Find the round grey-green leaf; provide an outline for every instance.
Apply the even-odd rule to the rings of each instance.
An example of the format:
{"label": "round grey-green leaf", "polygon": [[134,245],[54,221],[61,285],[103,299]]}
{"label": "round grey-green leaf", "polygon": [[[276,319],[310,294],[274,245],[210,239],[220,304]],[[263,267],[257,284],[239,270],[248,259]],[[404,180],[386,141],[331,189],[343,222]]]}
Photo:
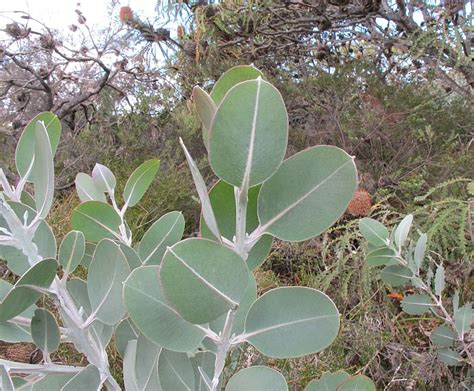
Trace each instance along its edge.
{"label": "round grey-green leaf", "polygon": [[438,351],[438,356],[439,360],[449,366],[457,366],[462,365],[463,359],[461,355],[457,352],[449,348],[439,348]]}
{"label": "round grey-green leaf", "polygon": [[100,390],[102,382],[101,379],[101,375],[97,367],[90,364],[82,370],[69,380],[61,389],[61,391],[85,391]]}
{"label": "round grey-green leaf", "polygon": [[75,185],[78,196],[81,202],[92,201],[98,201],[106,203],[107,201],[104,191],[97,186],[92,177],[87,174],[83,173],[77,173],[75,180]]}
{"label": "round grey-green leaf", "polygon": [[386,247],[382,247],[369,252],[366,257],[366,261],[367,265],[371,267],[397,264],[395,251],[391,248]]}
{"label": "round grey-green leaf", "polygon": [[129,341],[138,339],[139,332],[129,318],[126,318],[121,321],[115,329],[114,336],[115,336],[114,340],[116,349],[122,358],[124,358],[127,345]]}
{"label": "round grey-green leaf", "polygon": [[138,203],[145,193],[155,177],[160,165],[160,161],[156,159],[151,159],[141,164],[131,175],[127,181],[123,193],[123,197],[124,201],[128,206],[133,207]]}
{"label": "round grey-green leaf", "polygon": [[402,300],[401,304],[403,311],[411,315],[420,315],[425,313],[429,311],[433,306],[433,304],[430,297],[426,295],[422,294],[412,294],[407,296]]}
{"label": "round grey-green leaf", "polygon": [[346,372],[341,370],[333,373],[326,372],[322,375],[320,379],[316,379],[311,381],[306,387],[303,391],[336,391],[339,384],[351,376]]}
{"label": "round grey-green leaf", "polygon": [[281,95],[275,87],[260,78],[237,84],[229,91],[217,109],[211,126],[209,144],[209,158],[212,169],[224,181],[237,187],[250,187],[261,183],[270,177],[278,168],[283,160],[287,145],[288,131],[288,118],[285,106]]}
{"label": "round grey-green leaf", "polygon": [[226,386],[225,391],[287,391],[288,389],[287,382],[281,373],[271,368],[264,366],[254,366],[240,370],[230,378]]}
{"label": "round grey-green leaf", "polygon": [[386,227],[381,223],[371,218],[362,218],[359,222],[359,228],[362,234],[367,241],[372,245],[376,247],[387,246],[387,240],[389,237],[389,233]]}
{"label": "round grey-green leaf", "polygon": [[359,375],[351,377],[338,386],[337,390],[344,391],[376,391],[375,385],[371,379],[364,375]]}
{"label": "round grey-green leaf", "polygon": [[449,347],[453,346],[454,341],[458,339],[458,333],[446,325],[441,325],[432,330],[430,337],[431,341],[435,344],[441,347]]}
{"label": "round grey-green leaf", "polygon": [[59,262],[63,269],[64,273],[68,274],[73,272],[80,263],[84,256],[85,252],[85,238],[83,233],[79,231],[70,231],[64,238],[61,243],[59,250]]}
{"label": "round grey-green leaf", "polygon": [[404,266],[396,265],[389,265],[384,268],[381,273],[382,280],[386,283],[394,287],[401,286],[409,282],[413,276],[413,272],[408,268]]}
{"label": "round grey-green leaf", "polygon": [[245,322],[245,333],[240,337],[253,345],[264,355],[277,358],[292,358],[318,352],[329,346],[336,337],[339,329],[339,314],[337,308],[329,297],[320,291],[311,288],[301,287],[284,287],[270,290],[254,302],[250,309]]}
{"label": "round grey-green leaf", "polygon": [[135,326],[149,339],[167,349],[182,352],[194,351],[201,342],[205,335],[201,329],[183,319],[171,306],[164,297],[158,277],[159,266],[148,266],[135,269],[127,279],[124,284],[124,291],[123,289],[124,300],[128,313]]}
{"label": "round grey-green leaf", "polygon": [[258,214],[261,225],[261,231],[287,241],[302,241],[320,234],[336,222],[346,209],[356,189],[357,175],[353,158],[337,147],[325,146],[317,146],[300,152],[283,162],[277,172],[261,186],[258,202]]}
{"label": "round grey-green leaf", "polygon": [[169,248],[163,258],[160,273],[160,277],[164,293],[170,303],[183,318],[194,324],[201,324],[209,322],[217,318],[231,309],[237,307],[247,287],[249,271],[243,260],[238,254],[221,244],[205,239],[191,238],[180,242]]}
{"label": "round grey-green leaf", "polygon": [[166,350],[162,350],[159,359],[158,368],[158,372],[160,384],[163,390],[184,391],[195,391],[194,371],[189,357],[184,353],[173,352]]}
{"label": "round grey-green leaf", "polygon": [[37,309],[31,321],[31,334],[35,345],[43,351],[48,353],[52,353],[59,347],[60,339],[60,331],[56,320],[52,313],[43,309]]}
{"label": "round grey-green leaf", "polygon": [[83,232],[87,241],[96,242],[106,238],[113,239],[117,239],[120,237],[118,233],[119,226],[121,223],[121,219],[117,212],[109,205],[105,203],[97,201],[89,201],[83,203],[73,210],[71,222],[73,229]]}
{"label": "round grey-green leaf", "polygon": [[143,237],[139,245],[138,250],[139,255],[144,265],[159,265],[167,247],[175,244],[181,239],[184,232],[185,224],[184,218],[181,212],[172,211],[164,215],[149,228]]}

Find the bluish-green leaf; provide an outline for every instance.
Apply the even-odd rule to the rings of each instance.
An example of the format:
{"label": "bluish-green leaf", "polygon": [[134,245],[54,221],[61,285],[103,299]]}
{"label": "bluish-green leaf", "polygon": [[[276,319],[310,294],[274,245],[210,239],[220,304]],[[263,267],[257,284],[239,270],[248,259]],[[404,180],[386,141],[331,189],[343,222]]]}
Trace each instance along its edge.
{"label": "bluish-green leaf", "polygon": [[209,132],[211,125],[211,123],[217,109],[216,105],[210,96],[203,89],[196,85],[193,89],[193,99],[197,112],[202,124],[203,129],[202,129],[204,145],[208,148],[209,138]]}
{"label": "bluish-green leaf", "polygon": [[401,304],[403,311],[411,315],[421,315],[429,311],[433,306],[433,304],[429,296],[422,294],[412,294],[407,296],[402,300]]}
{"label": "bluish-green leaf", "polygon": [[322,375],[320,379],[316,379],[311,381],[306,387],[303,391],[336,391],[339,384],[346,380],[350,378],[350,375],[346,372],[341,370],[333,373],[326,372]]}
{"label": "bluish-green leaf", "polygon": [[119,323],[115,329],[114,337],[115,346],[117,351],[123,359],[126,349],[129,341],[138,339],[139,332],[129,318],[125,318]]}
{"label": "bluish-green leaf", "polygon": [[471,303],[467,303],[462,307],[458,309],[454,315],[454,317],[456,328],[460,337],[463,338],[464,334],[466,334],[471,328],[471,324],[473,320],[473,309]]}
{"label": "bluish-green leaf", "polygon": [[43,219],[47,216],[52,205],[54,192],[54,169],[52,148],[46,128],[42,122],[38,122],[36,127],[35,136],[35,155],[33,169],[34,199],[35,197],[36,210],[39,217]]}
{"label": "bluish-green leaf", "polygon": [[191,358],[191,362],[193,367],[194,372],[195,386],[195,391],[209,391],[208,385],[210,384],[214,374],[215,362],[216,357],[215,354],[209,351],[199,351]]}
{"label": "bluish-green leaf", "polygon": [[209,158],[212,169],[220,178],[233,185],[240,188],[247,188],[261,183],[270,177],[278,168],[283,160],[287,145],[288,131],[288,118],[282,97],[276,88],[261,78],[245,81],[232,87],[218,106],[212,122],[209,141]]}
{"label": "bluish-green leaf", "polygon": [[397,227],[395,231],[394,240],[395,242],[398,246],[400,248],[404,245],[408,237],[409,232],[413,221],[413,215],[409,214],[410,215],[405,216],[402,220]]}
{"label": "bluish-green leaf", "polygon": [[62,267],[64,272],[66,275],[73,272],[80,263],[84,256],[85,252],[85,238],[82,232],[78,231],[70,231],[64,238],[61,243],[59,250],[59,257],[58,255],[59,262]]}
{"label": "bluish-green leaf", "polygon": [[444,268],[441,263],[437,268],[435,276],[435,283],[434,281],[435,289],[435,293],[437,296],[441,296],[443,289],[444,291],[445,281],[445,272]]}
{"label": "bluish-green leaf", "polygon": [[21,326],[12,322],[0,322],[0,340],[9,343],[29,342],[33,342],[30,332],[30,328],[26,326]]}
{"label": "bluish-green leaf", "polygon": [[323,293],[314,289],[302,287],[284,287],[271,290],[256,300],[249,310],[245,323],[245,333],[241,337],[253,345],[262,353],[267,356],[279,358],[287,358],[298,357],[318,352],[329,346],[336,337],[339,329],[339,314],[332,300]]}
{"label": "bluish-green leaf", "polygon": [[54,316],[48,311],[44,309],[37,309],[34,316],[31,321],[31,335],[36,346],[48,354],[56,351],[59,346],[60,340],[60,333],[58,325]]}
{"label": "bluish-green leaf", "polygon": [[458,336],[457,332],[452,329],[446,325],[442,325],[435,328],[431,333],[430,338],[433,343],[441,347],[452,347],[455,340],[457,340]]}
{"label": "bluish-green leaf", "polygon": [[458,366],[462,365],[463,360],[461,355],[458,353],[449,348],[439,348],[438,351],[438,356],[439,360],[449,366]]}
{"label": "bluish-green leaf", "polygon": [[359,222],[359,228],[361,232],[364,237],[369,243],[375,247],[379,247],[386,246],[389,238],[389,233],[386,227],[381,223],[371,218],[362,218]]}
{"label": "bluish-green leaf", "polygon": [[179,353],[166,350],[162,350],[159,359],[158,370],[161,387],[163,390],[184,391],[195,391],[194,372],[191,362],[186,353]]}
{"label": "bluish-green leaf", "polygon": [[369,252],[366,257],[366,261],[367,265],[371,267],[382,266],[392,265],[397,264],[395,251],[391,248],[387,247],[382,247]]}
{"label": "bluish-green leaf", "polygon": [[339,391],[376,391],[375,385],[371,379],[364,375],[358,375],[349,378],[339,385],[337,389]]}
{"label": "bluish-green leaf", "polygon": [[61,391],[91,391],[100,390],[102,382],[100,373],[96,366],[90,364],[69,380],[61,389]]}
{"label": "bluish-green leaf", "polygon": [[[34,117],[23,131],[16,148],[15,159],[17,170],[21,177],[25,176],[31,164],[35,157],[35,130],[38,121],[42,121],[47,131],[50,142],[52,154],[54,155],[58,146],[61,133],[61,124],[56,115],[50,112],[44,112]],[[28,176],[31,180],[32,175]]]}
{"label": "bluish-green leaf", "polygon": [[96,163],[93,169],[92,174],[92,179],[94,184],[96,188],[103,192],[106,192],[112,195],[114,194],[114,190],[116,185],[116,179],[114,175],[110,169],[104,165]]}
{"label": "bluish-green leaf", "polygon": [[389,265],[384,268],[381,273],[382,280],[386,283],[394,287],[402,286],[409,282],[413,276],[413,272],[408,268],[404,266],[398,265]]}
{"label": "bluish-green leaf", "polygon": [[131,270],[133,270],[138,267],[142,266],[142,262],[136,250],[120,242],[119,246],[124,255]]}
{"label": "bluish-green leaf", "polygon": [[160,277],[164,294],[171,304],[182,317],[192,323],[199,324],[210,322],[238,305],[248,284],[248,270],[242,258],[233,251],[223,245],[206,239],[191,238],[180,242],[169,248],[163,258],[160,273]]}
{"label": "bluish-green leaf", "polygon": [[97,201],[88,201],[75,208],[73,212],[71,222],[73,229],[83,232],[87,241],[96,242],[106,238],[113,239],[118,239],[119,237],[118,231],[121,223],[121,219],[117,212],[108,204]]}
{"label": "bluish-green leaf", "polygon": [[136,350],[135,371],[135,376],[137,381],[137,385],[140,390],[158,390],[160,385],[159,383],[157,369],[158,361],[162,348],[146,338],[143,334],[139,334]]}
{"label": "bluish-green leaf", "polygon": [[357,176],[353,158],[339,148],[327,146],[318,146],[303,151],[284,161],[276,173],[261,186],[258,202],[258,216],[262,226],[261,231],[288,241],[302,241],[320,234],[336,222],[346,209],[356,189]]}
{"label": "bluish-green leaf", "polygon": [[287,391],[288,387],[285,379],[281,373],[271,368],[264,366],[253,366],[241,370],[230,378],[226,386],[225,391],[261,391],[265,390],[272,391]]}
{"label": "bluish-green leaf", "polygon": [[156,159],[152,159],[141,164],[130,176],[124,188],[123,195],[124,202],[131,207],[135,206],[142,198],[151,184],[157,173],[160,165],[160,161]]}
{"label": "bluish-green leaf", "polygon": [[93,180],[93,178],[87,174],[83,173],[78,173],[75,179],[75,183],[76,191],[81,202],[94,201],[99,201],[105,203],[107,202],[107,200],[103,190],[99,188]]}
{"label": "bluish-green leaf", "polygon": [[181,212],[170,212],[163,216],[150,227],[143,237],[139,245],[138,250],[139,255],[144,265],[159,265],[167,247],[171,246],[178,242],[181,239],[184,232],[185,224],[184,218]]}
{"label": "bluish-green leaf", "polygon": [[1,365],[0,366],[1,387],[1,391],[15,391],[15,388],[12,379],[9,374],[8,371],[5,366]]}
{"label": "bluish-green leaf", "polygon": [[195,326],[181,318],[176,311],[167,301],[162,292],[158,277],[159,266],[148,266],[135,269],[124,283],[124,300],[128,313],[134,324],[144,335],[154,342],[170,350],[185,352],[194,351],[200,343],[204,337],[204,332]]}
{"label": "bluish-green leaf", "polygon": [[426,250],[427,242],[427,234],[423,233],[424,234],[421,234],[416,244],[416,245],[414,253],[414,258],[415,264],[418,270],[421,268]]}

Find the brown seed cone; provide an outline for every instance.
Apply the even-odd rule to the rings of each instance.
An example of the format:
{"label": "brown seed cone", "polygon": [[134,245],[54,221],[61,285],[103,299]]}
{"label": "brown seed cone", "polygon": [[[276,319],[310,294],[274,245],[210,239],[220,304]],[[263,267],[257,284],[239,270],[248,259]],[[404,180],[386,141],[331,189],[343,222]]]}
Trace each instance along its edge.
{"label": "brown seed cone", "polygon": [[364,189],[358,189],[355,193],[353,197],[348,206],[347,212],[353,216],[367,216],[370,212],[372,205],[372,198],[368,192]]}

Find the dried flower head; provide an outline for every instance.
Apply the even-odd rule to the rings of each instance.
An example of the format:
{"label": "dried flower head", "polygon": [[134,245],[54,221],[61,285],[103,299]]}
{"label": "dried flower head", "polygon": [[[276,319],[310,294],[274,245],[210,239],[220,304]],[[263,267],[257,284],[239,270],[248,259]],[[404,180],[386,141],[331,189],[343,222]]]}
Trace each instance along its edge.
{"label": "dried flower head", "polygon": [[370,212],[372,205],[372,198],[370,194],[364,189],[358,189],[355,193],[352,199],[349,204],[347,211],[353,216],[367,216]]}
{"label": "dried flower head", "polygon": [[133,14],[132,9],[128,6],[124,6],[120,8],[120,12],[119,17],[122,23],[127,23],[133,20]]}

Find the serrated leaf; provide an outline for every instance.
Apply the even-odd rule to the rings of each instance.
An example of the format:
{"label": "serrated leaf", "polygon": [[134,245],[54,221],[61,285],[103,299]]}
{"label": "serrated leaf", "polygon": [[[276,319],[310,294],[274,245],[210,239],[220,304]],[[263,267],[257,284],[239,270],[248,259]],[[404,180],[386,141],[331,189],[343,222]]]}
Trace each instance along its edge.
{"label": "serrated leaf", "polygon": [[414,253],[414,259],[417,270],[418,271],[422,266],[423,261],[426,250],[427,242],[427,234],[423,233],[424,234],[421,234],[417,242]]}
{"label": "serrated leaf", "polygon": [[83,232],[87,241],[96,242],[106,238],[111,239],[120,239],[118,232],[121,219],[117,212],[108,204],[97,201],[88,201],[75,208],[73,212],[71,222],[73,229]]}
{"label": "serrated leaf", "polygon": [[209,137],[209,132],[211,125],[212,120],[217,109],[216,105],[210,96],[203,89],[196,85],[193,89],[193,99],[197,112],[202,124],[203,140],[204,144],[208,149]]}
{"label": "serrated leaf", "polygon": [[386,227],[381,223],[371,218],[362,218],[359,222],[359,228],[361,232],[364,237],[372,246],[377,247],[387,246],[387,244],[389,237],[389,233]]}
{"label": "serrated leaf", "polygon": [[212,208],[207,189],[206,185],[198,168],[185,146],[181,138],[180,143],[185,154],[193,179],[202,207],[202,215],[207,225],[212,233],[219,242],[221,242],[221,236],[219,228]]}
{"label": "serrated leaf", "polygon": [[116,186],[116,179],[114,175],[110,169],[104,165],[96,163],[93,169],[92,174],[92,179],[95,186],[98,189],[102,192],[106,192],[112,195]]}
{"label": "serrated leaf", "polygon": [[392,248],[385,247],[381,248],[378,248],[374,250],[369,252],[366,257],[366,261],[367,265],[371,267],[391,265],[397,264],[395,251]]}
{"label": "serrated leaf", "polygon": [[228,183],[240,188],[245,189],[261,183],[270,177],[278,168],[283,160],[287,145],[288,131],[288,118],[284,102],[278,90],[274,86],[260,78],[239,83],[231,88],[218,106],[211,125],[209,143],[209,162],[216,175]]}
{"label": "serrated leaf", "polygon": [[438,356],[439,360],[449,366],[458,366],[462,364],[462,356],[461,356],[456,352],[451,349],[447,348],[442,348],[438,349]]}
{"label": "serrated leaf", "polygon": [[442,325],[435,328],[431,333],[430,338],[433,343],[441,347],[449,347],[453,346],[454,341],[458,338],[458,334],[447,325]]}
{"label": "serrated leaf", "polygon": [[160,271],[160,278],[164,294],[171,304],[182,317],[192,323],[199,324],[210,322],[238,305],[248,284],[249,271],[241,257],[233,251],[218,243],[206,239],[191,238],[182,241],[169,248],[163,258]]}
{"label": "serrated leaf", "polygon": [[35,200],[37,214],[39,218],[44,219],[48,214],[52,205],[54,192],[54,169],[52,148],[48,134],[43,122],[38,122],[36,126],[35,135],[35,153],[33,169],[34,196]]}
{"label": "serrated leaf", "polygon": [[159,266],[148,266],[135,269],[127,279],[124,284],[124,300],[128,313],[134,324],[144,335],[154,342],[166,348],[176,351],[186,352],[195,350],[205,336],[204,332],[195,326],[181,318],[174,308],[168,303],[163,294],[158,277]]}
{"label": "serrated leaf", "polygon": [[473,318],[473,311],[471,303],[467,303],[462,307],[458,309],[454,315],[454,317],[456,328],[461,339],[463,339],[464,334],[466,334],[471,329],[471,325]]}
{"label": "serrated leaf", "polygon": [[60,334],[58,325],[54,316],[49,311],[42,309],[37,309],[34,316],[31,321],[31,335],[36,346],[48,354],[56,351],[59,346],[60,340]]}
{"label": "serrated leaf", "polygon": [[400,249],[401,248],[407,240],[408,236],[413,220],[413,215],[409,214],[410,215],[405,216],[402,220],[397,227],[395,231],[394,240]]}
{"label": "serrated leaf", "polygon": [[85,252],[85,238],[82,232],[78,231],[70,231],[64,238],[61,243],[59,250],[59,254],[58,258],[59,262],[62,267],[65,274],[67,275],[75,270],[80,263],[84,256]]}
{"label": "serrated leaf", "polygon": [[156,159],[152,159],[141,164],[130,176],[125,186],[123,193],[123,197],[125,204],[131,207],[135,206],[142,198],[151,184],[157,173],[160,165],[160,161]]}
{"label": "serrated leaf", "polygon": [[[50,112],[45,112],[40,114],[39,114],[33,118],[24,130],[18,142],[15,155],[15,161],[17,170],[21,177],[25,176],[29,168],[35,157],[35,133],[38,120],[43,122],[47,132],[51,147],[52,155],[54,155],[58,146],[61,133],[61,124],[56,115]],[[33,175],[30,175],[29,179],[32,179]]]}
{"label": "serrated leaf", "polygon": [[103,239],[97,246],[91,263],[88,270],[87,289],[92,311],[92,316],[106,324],[113,325],[119,321],[125,313],[125,307],[122,298],[122,285],[125,280],[130,274],[130,269],[125,257],[119,246],[115,243],[108,239]]}
{"label": "serrated leaf", "polygon": [[163,390],[184,391],[195,391],[194,372],[191,362],[186,353],[179,353],[166,350],[162,350],[159,358],[158,371],[161,386]]}
{"label": "serrated leaf", "polygon": [[141,240],[138,248],[138,252],[144,266],[145,265],[159,265],[167,247],[171,246],[178,242],[181,239],[184,232],[185,224],[184,218],[181,212],[170,212],[163,216],[150,227]]}
{"label": "serrated leaf", "polygon": [[441,263],[437,268],[435,276],[435,294],[440,297],[442,294],[443,289],[444,291],[445,281],[445,272],[444,268]]}
{"label": "serrated leaf", "polygon": [[108,203],[106,197],[103,191],[97,187],[92,178],[92,177],[87,174],[83,173],[78,173],[75,179],[75,183],[76,191],[81,202],[94,201],[99,201],[104,203]]}
{"label": "serrated leaf", "polygon": [[413,276],[413,272],[408,268],[404,266],[398,265],[389,265],[384,268],[381,273],[382,280],[386,283],[394,287],[400,286],[404,285],[410,281]]}
{"label": "serrated leaf", "polygon": [[251,65],[240,65],[232,68],[225,72],[218,80],[214,86],[210,94],[212,98],[216,105],[220,105],[219,104],[230,89],[238,83],[248,80],[258,79],[258,77],[264,77],[261,71]]}
{"label": "serrated leaf", "polygon": [[261,231],[287,241],[302,241],[320,234],[332,225],[344,212],[356,189],[357,176],[353,158],[339,148],[327,146],[318,146],[300,152],[283,162],[276,173],[262,185],[258,200],[258,214],[261,225]]}
{"label": "serrated leaf", "polygon": [[433,304],[430,297],[426,295],[422,294],[412,294],[405,297],[401,302],[401,304],[403,311],[411,315],[421,315],[429,311],[433,306]]}
{"label": "serrated leaf", "polygon": [[240,370],[230,378],[226,386],[225,391],[247,391],[256,390],[288,391],[288,386],[286,381],[281,373],[271,368],[264,366],[254,366]]}
{"label": "serrated leaf", "polygon": [[331,343],[337,335],[339,328],[339,313],[330,298],[323,293],[314,289],[302,287],[284,287],[271,290],[256,300],[249,310],[245,323],[245,333],[240,337],[255,346],[256,349],[267,356],[279,358],[293,358],[321,351]]}
{"label": "serrated leaf", "polygon": [[100,373],[96,366],[90,364],[82,370],[68,381],[61,389],[61,391],[87,391],[100,390],[102,382]]}
{"label": "serrated leaf", "polygon": [[350,378],[350,375],[346,372],[341,370],[333,373],[326,372],[322,375],[320,379],[316,379],[310,382],[303,391],[336,391],[338,385],[342,383],[345,380]]}
{"label": "serrated leaf", "polygon": [[[220,179],[212,188],[209,193],[209,197],[221,235],[232,242],[235,235],[236,220],[234,188],[230,185]],[[262,264],[270,251],[273,238],[269,235],[264,235],[251,249],[246,260],[247,265],[251,271]],[[246,232],[251,233],[259,224],[257,213],[257,203],[260,186],[256,186],[249,189],[248,194],[248,200],[246,218]],[[200,226],[201,236],[205,238],[216,240],[201,215]]]}

